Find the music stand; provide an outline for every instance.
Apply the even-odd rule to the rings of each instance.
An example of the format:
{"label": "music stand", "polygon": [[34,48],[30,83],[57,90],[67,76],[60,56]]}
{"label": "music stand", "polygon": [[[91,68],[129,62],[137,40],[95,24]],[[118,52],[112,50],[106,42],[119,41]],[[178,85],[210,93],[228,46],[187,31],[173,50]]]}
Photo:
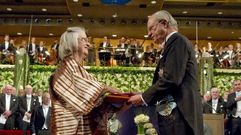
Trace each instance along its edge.
{"label": "music stand", "polygon": [[100,50],[99,53],[99,59],[100,61],[104,61],[104,66],[105,66],[107,61],[110,61],[111,57],[111,52],[108,50]]}

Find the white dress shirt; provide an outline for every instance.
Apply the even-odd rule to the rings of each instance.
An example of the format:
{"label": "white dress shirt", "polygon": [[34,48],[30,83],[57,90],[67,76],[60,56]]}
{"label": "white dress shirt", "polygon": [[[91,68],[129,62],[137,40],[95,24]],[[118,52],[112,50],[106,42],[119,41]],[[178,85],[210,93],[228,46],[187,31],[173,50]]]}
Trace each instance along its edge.
{"label": "white dress shirt", "polygon": [[216,113],[218,101],[218,99],[212,99],[212,113]]}
{"label": "white dress shirt", "polygon": [[35,54],[35,50],[36,46],[33,42],[32,44],[32,53]]}
{"label": "white dress shirt", "polygon": [[43,49],[44,48],[40,46],[40,53]]}
{"label": "white dress shirt", "polygon": [[26,95],[27,105],[27,112],[29,112],[31,107],[31,103],[32,95]]}
{"label": "white dress shirt", "polygon": [[[234,116],[236,119],[237,117],[241,118],[241,101],[237,101],[237,110],[235,115]],[[236,92],[236,97],[240,96],[241,94],[241,92]]]}
{"label": "white dress shirt", "polygon": [[6,111],[9,111],[10,109],[10,107],[11,95],[5,94],[5,104],[6,102],[5,107]]}
{"label": "white dress shirt", "polygon": [[107,47],[107,42],[103,42],[103,48]]}
{"label": "white dress shirt", "polygon": [[47,119],[49,108],[49,106],[43,105],[42,105],[44,117],[45,119],[44,125],[43,125],[42,129],[48,129],[47,124]]}
{"label": "white dress shirt", "polygon": [[5,40],[5,50],[7,50],[9,46],[9,42],[6,42]]}
{"label": "white dress shirt", "polygon": [[38,100],[40,104],[41,106],[42,104],[42,96],[38,96]]}

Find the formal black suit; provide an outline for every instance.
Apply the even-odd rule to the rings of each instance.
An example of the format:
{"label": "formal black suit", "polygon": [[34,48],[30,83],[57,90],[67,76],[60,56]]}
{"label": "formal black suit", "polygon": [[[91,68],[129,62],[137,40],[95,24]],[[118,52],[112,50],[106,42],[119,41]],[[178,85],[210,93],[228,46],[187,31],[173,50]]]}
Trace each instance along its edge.
{"label": "formal black suit", "polygon": [[[43,113],[43,108],[44,107],[40,106],[36,108],[32,113],[30,125],[30,130],[31,134],[36,133],[36,135],[38,135],[42,130],[42,128],[45,122],[44,111]],[[49,107],[47,115],[47,119],[46,124],[47,122],[47,128],[49,131],[50,134],[50,129],[51,125],[50,124],[51,120],[50,122],[51,114],[51,107]]]}
{"label": "formal black suit", "polygon": [[[7,53],[12,53],[10,54],[14,53],[15,49],[15,47],[11,44],[9,42],[9,45],[7,49],[6,49],[5,45],[5,41],[4,43],[0,45],[0,51],[2,52],[7,51]],[[7,63],[9,62],[5,61],[6,57],[10,57],[4,53],[2,53],[0,59],[1,57],[1,62],[3,63]]]}
{"label": "formal black suit", "polygon": [[207,102],[203,104],[203,113],[212,113],[213,108],[216,112],[217,113],[221,113],[226,114],[225,109],[225,103],[223,99],[224,98],[219,97],[221,98],[218,98],[217,108],[212,107],[212,99]]}
{"label": "formal black suit", "polygon": [[[241,134],[241,118],[235,118],[234,116],[236,115],[237,109],[237,101],[235,101],[236,95],[235,91],[234,93],[229,94],[228,96],[227,105],[226,103],[227,113],[229,114],[227,114],[231,122],[231,133],[232,135],[236,135]],[[239,102],[241,102],[240,100]]]}
{"label": "formal black suit", "polygon": [[[19,110],[21,114],[21,116],[24,116],[27,111],[27,98],[25,94],[24,96],[20,97],[19,100]],[[32,114],[33,110],[37,107],[39,106],[39,102],[37,97],[36,96],[32,96],[31,101],[30,110],[27,112]],[[28,123],[24,121],[23,122],[22,129],[24,130],[24,134],[26,134],[26,130],[29,129],[30,129],[30,123]]]}
{"label": "formal black suit", "polygon": [[36,54],[37,56],[36,52],[37,54],[37,48],[39,48],[39,45],[35,44],[35,51],[34,52],[32,51],[33,47],[33,44],[29,44],[26,48],[27,51],[30,58],[30,63],[33,64],[34,62],[34,58]]}
{"label": "formal black suit", "polygon": [[14,45],[9,43],[9,45],[7,49],[6,49],[5,44],[5,42],[0,45],[0,49],[1,51],[6,50],[9,50],[7,51],[12,52],[16,49],[13,49],[16,47],[12,46]]}
{"label": "formal black suit", "polygon": [[99,49],[99,51],[102,50],[107,50],[112,51],[112,48],[110,47],[112,47],[110,43],[106,43],[106,46],[104,48],[104,43],[102,43],[104,42],[100,43],[98,51]]}
{"label": "formal black suit", "polygon": [[[110,65],[111,53],[112,51],[111,44],[107,43],[105,47],[104,48],[104,43],[100,43],[99,48],[98,47],[99,52],[98,55],[99,53],[99,58],[101,65]],[[103,50],[107,51],[109,52],[100,52]]]}
{"label": "formal black suit", "polygon": [[47,48],[43,47],[42,46],[42,50],[40,49],[40,45],[37,49],[37,54],[40,55],[41,55],[45,58],[47,56],[46,51],[48,51]]}
{"label": "formal black suit", "polygon": [[[180,129],[180,131],[176,131],[176,134],[183,134],[187,135],[191,134],[198,135],[203,135],[203,127],[202,108],[201,97],[199,92],[198,75],[198,67],[196,61],[195,55],[195,51],[193,50],[192,45],[188,39],[179,33],[175,33],[165,42],[163,56],[159,61],[154,74],[153,82],[152,86],[147,89],[142,95],[143,100],[149,105],[153,105],[158,101],[163,99],[167,95],[172,95],[178,107],[174,109],[174,115],[179,114],[178,118],[183,119],[180,121],[174,123],[177,125],[181,122],[188,126],[188,128]],[[173,122],[166,120],[162,122],[166,123],[160,127],[160,130],[166,126],[170,126],[168,125]],[[186,130],[186,134],[181,131]],[[159,119],[159,123],[161,122]]]}
{"label": "formal black suit", "polygon": [[[10,104],[10,110],[12,114],[9,116],[5,124],[6,125],[0,125],[1,129],[14,129],[15,115],[14,115],[17,110],[18,106],[18,104],[17,97],[13,95],[11,95]],[[0,114],[2,114],[6,111],[5,107],[6,109],[6,105],[5,94],[1,94],[0,97]]]}
{"label": "formal black suit", "polygon": [[[26,111],[27,113],[27,99],[26,95],[25,95],[19,98],[19,108],[22,115],[23,117]],[[33,109],[34,109],[39,106],[39,104],[38,97],[34,96],[32,96],[31,102],[30,111],[28,111],[30,113],[32,113]]]}

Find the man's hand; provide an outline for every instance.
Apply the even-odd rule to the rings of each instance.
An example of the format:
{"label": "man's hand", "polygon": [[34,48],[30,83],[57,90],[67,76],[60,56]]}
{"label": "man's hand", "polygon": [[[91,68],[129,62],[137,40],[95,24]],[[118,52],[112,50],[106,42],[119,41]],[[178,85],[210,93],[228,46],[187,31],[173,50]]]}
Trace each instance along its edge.
{"label": "man's hand", "polygon": [[130,103],[134,105],[142,105],[143,103],[143,102],[141,98],[141,94],[136,94],[138,95],[131,96],[129,100],[128,99],[128,103]]}
{"label": "man's hand", "polygon": [[12,114],[11,111],[5,111],[3,114],[6,119]]}
{"label": "man's hand", "polygon": [[29,120],[31,118],[31,114],[27,112],[25,114]]}

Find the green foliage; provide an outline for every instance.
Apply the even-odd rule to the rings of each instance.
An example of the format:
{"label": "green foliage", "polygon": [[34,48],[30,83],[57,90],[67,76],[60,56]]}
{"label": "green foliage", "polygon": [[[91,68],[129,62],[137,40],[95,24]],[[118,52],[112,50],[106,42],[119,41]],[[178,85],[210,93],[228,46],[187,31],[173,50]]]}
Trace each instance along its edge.
{"label": "green foliage", "polygon": [[13,84],[13,80],[14,76],[13,71],[8,69],[4,70],[6,69],[0,69],[0,91],[3,89],[1,89],[4,85],[9,84]]}
{"label": "green foliage", "polygon": [[[104,83],[113,87],[115,87],[125,92],[133,91],[138,92],[142,92],[144,91],[151,85],[154,72],[154,68],[144,68],[146,69],[135,67],[89,67],[91,68],[87,68],[88,72],[93,74],[99,81]],[[53,66],[43,66],[35,65],[30,67],[29,83],[33,86],[34,90],[40,89],[44,90],[48,90],[49,85],[48,81],[50,76],[55,69],[57,67]],[[235,72],[231,73],[227,73],[225,69],[223,72],[216,71],[215,69],[214,74],[214,85],[220,88],[222,94],[225,90],[229,90],[231,87],[232,83],[234,79],[240,79],[240,70],[236,74]],[[0,68],[0,87],[4,86],[6,84],[13,84],[13,69],[9,68]]]}
{"label": "green foliage", "polygon": [[232,84],[234,80],[241,79],[240,73],[235,74],[233,73],[216,73],[214,76],[214,86],[219,88],[221,92],[221,95],[223,95],[225,91],[229,91],[232,90]]}

